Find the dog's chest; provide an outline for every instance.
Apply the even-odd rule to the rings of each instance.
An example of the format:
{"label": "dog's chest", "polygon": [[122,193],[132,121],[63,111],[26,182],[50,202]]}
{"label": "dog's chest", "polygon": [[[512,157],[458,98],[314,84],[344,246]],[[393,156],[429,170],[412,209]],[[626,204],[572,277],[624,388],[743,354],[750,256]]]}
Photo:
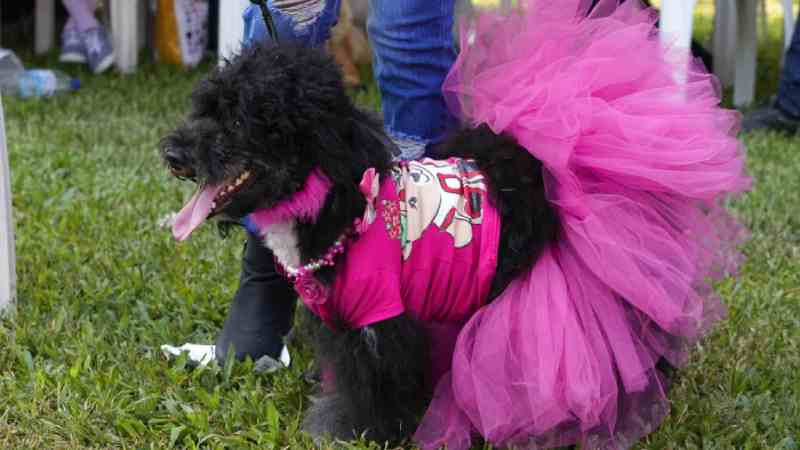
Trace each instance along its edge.
{"label": "dog's chest", "polygon": [[265,230],[262,233],[264,245],[272,250],[278,262],[285,267],[296,267],[300,265],[300,257],[298,247],[298,239],[294,221],[272,224]]}

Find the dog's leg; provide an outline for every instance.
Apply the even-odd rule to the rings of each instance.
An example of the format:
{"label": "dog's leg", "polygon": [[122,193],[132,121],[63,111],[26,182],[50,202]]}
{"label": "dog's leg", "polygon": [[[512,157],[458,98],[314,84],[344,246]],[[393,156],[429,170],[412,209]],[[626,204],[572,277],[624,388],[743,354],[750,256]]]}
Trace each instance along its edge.
{"label": "dog's leg", "polygon": [[337,332],[322,326],[317,334],[317,358],[323,371],[324,393],[314,401],[304,421],[304,429],[316,440],[323,438],[349,440],[365,434],[367,438],[380,442],[401,440],[414,432],[419,415],[428,401],[425,389],[425,379],[428,362],[427,339],[421,327],[408,317],[400,316],[361,329]]}

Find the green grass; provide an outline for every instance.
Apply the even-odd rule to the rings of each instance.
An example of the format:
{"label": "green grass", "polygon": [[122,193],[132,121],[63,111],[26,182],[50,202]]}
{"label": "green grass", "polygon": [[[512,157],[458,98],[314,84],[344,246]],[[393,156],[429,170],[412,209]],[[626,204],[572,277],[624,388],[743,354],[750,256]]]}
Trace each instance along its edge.
{"label": "green grass", "polygon": [[[190,188],[171,179],[160,164],[155,149],[159,138],[182,114],[192,84],[208,66],[189,72],[167,67],[146,65],[134,76],[81,74],[85,87],[77,93],[43,101],[4,99],[10,152],[17,239],[19,300],[16,315],[0,323],[0,448],[311,448],[310,442],[297,429],[309,389],[302,376],[309,363],[308,349],[298,348],[292,369],[271,375],[253,375],[250,362],[192,371],[181,361],[168,363],[157,350],[162,343],[211,342],[223,320],[237,281],[241,233],[221,241],[209,226],[179,245],[156,222],[184,201]],[[757,187],[732,206],[753,232],[741,278],[722,283],[719,289],[730,310],[729,317],[697,350],[688,367],[680,373],[671,390],[672,413],[660,428],[637,447],[652,449],[796,449],[800,443],[800,196],[800,141],[771,134],[744,137]],[[764,47],[759,96],[765,97],[776,84],[778,30]],[[376,106],[374,86],[360,100]],[[365,442],[350,448],[371,448]]]}

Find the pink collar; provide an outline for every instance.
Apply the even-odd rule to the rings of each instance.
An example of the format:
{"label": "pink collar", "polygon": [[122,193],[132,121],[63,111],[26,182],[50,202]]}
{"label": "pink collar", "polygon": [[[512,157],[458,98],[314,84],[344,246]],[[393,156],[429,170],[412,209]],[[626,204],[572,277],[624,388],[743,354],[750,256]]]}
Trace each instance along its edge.
{"label": "pink collar", "polygon": [[324,175],[320,169],[316,168],[311,173],[306,180],[303,188],[287,199],[280,202],[271,208],[264,208],[256,210],[250,214],[244,219],[245,225],[251,232],[255,231],[261,233],[272,224],[285,222],[294,219],[312,220],[316,219],[325,202],[328,193],[332,186],[332,182]]}

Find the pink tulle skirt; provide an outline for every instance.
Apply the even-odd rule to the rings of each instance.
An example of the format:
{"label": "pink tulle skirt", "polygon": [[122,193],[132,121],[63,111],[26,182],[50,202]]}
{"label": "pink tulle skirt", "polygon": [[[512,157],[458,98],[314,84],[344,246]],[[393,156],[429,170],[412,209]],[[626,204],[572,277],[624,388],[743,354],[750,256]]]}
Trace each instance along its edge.
{"label": "pink tulle skirt", "polygon": [[737,250],[748,234],[724,209],[728,197],[749,188],[742,148],[736,137],[738,114],[718,108],[719,96],[715,79],[681,53],[661,46],[654,28],[655,15],[635,0],[617,6],[615,1],[603,1],[589,14],[587,0],[542,0],[529,2],[509,17],[484,12],[462,28],[461,54],[443,89],[453,110],[471,124],[487,123],[496,133],[507,132],[543,163],[549,201],[557,208],[561,222],[560,238],[545,251],[533,269],[467,322],[458,337],[450,371],[438,383],[433,401],[414,437],[423,448],[467,449],[476,435],[496,445],[520,448],[546,448],[581,443],[588,449],[626,448],[657,427],[668,411],[664,380],[656,365],[662,360],[680,366],[694,343],[725,313],[710,285],[714,280],[734,272],[742,257]]}

